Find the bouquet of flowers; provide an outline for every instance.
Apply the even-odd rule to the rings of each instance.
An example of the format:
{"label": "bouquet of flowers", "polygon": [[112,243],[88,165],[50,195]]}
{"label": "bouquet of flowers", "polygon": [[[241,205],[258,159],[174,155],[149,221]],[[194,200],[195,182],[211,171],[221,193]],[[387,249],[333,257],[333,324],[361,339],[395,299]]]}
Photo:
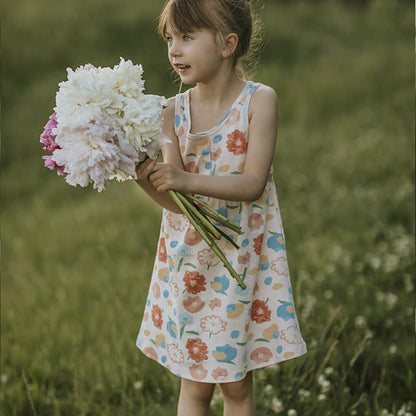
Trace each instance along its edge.
{"label": "bouquet of flowers", "polygon": [[[66,182],[73,186],[79,185],[85,187],[92,181],[94,188],[101,192],[108,180],[115,178],[121,181],[136,178],[136,166],[147,157],[157,157],[160,148],[171,140],[162,134],[163,109],[167,99],[163,97],[144,93],[143,69],[141,65],[133,65],[131,61],[121,58],[120,63],[112,68],[106,67],[96,67],[90,64],[80,67],[75,70],[67,69],[68,79],[60,83],[56,98],[56,106],[40,137],[44,151],[51,153],[43,157],[45,166],[52,170],[56,169],[58,175],[65,175]],[[223,237],[238,248],[235,242],[213,223],[210,219],[240,234],[241,229],[196,197],[169,190],[168,193],[242,288],[247,287],[225,257],[214,240]]]}

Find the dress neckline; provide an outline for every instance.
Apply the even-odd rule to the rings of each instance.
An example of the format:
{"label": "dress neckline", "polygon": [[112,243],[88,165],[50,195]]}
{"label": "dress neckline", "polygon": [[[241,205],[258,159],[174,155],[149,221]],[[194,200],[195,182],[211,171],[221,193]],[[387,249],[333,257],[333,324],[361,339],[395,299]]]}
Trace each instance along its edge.
{"label": "dress neckline", "polygon": [[253,81],[247,81],[239,94],[236,98],[220,121],[208,130],[202,132],[192,133],[190,132],[192,124],[191,120],[190,111],[190,88],[184,93],[185,97],[185,115],[188,120],[188,126],[186,134],[186,137],[191,140],[196,139],[201,139],[201,137],[212,135],[216,133],[221,127],[225,122],[246,93],[249,88],[253,85]]}

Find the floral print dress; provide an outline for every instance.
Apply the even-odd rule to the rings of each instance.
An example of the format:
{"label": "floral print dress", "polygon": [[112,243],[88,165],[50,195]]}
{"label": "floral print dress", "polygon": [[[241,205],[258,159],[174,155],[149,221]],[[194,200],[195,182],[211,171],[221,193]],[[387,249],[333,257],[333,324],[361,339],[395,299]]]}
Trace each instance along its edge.
{"label": "floral print dress", "polygon": [[[156,258],[143,318],[136,344],[145,355],[158,362],[180,377],[198,381],[212,383],[237,381],[245,377],[248,371],[300,356],[306,352],[306,345],[301,335],[295,310],[285,248],[285,240],[273,177],[271,172],[261,198],[254,202],[226,201],[200,196],[220,213],[243,227],[241,236],[224,229],[241,248],[237,250],[223,238],[217,243],[247,286],[243,291],[184,216],[164,210]],[[248,113],[250,100],[259,84],[248,82],[222,120],[207,132],[190,134],[190,90],[176,96],[175,127],[186,171],[207,175],[236,175],[243,172],[248,144]]]}

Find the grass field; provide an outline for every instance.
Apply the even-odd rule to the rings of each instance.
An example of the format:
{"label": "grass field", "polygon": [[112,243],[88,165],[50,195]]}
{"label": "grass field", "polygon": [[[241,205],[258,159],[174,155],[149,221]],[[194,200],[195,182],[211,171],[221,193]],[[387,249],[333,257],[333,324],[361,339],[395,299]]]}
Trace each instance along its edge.
{"label": "grass field", "polygon": [[[276,88],[279,96],[279,134],[274,166],[286,237],[294,293],[301,327],[310,352],[301,358],[255,372],[257,415],[287,415],[291,408],[300,416],[408,416],[416,414],[414,399],[415,332],[414,285],[414,7],[411,1],[377,0],[363,2],[319,1],[264,1],[265,45],[255,79]],[[147,92],[169,96],[178,91],[169,70],[164,46],[155,32],[155,22],[163,1],[127,0],[72,0],[58,5],[50,0],[6,2],[3,7],[2,207],[1,414],[5,416],[173,415],[180,381],[136,350],[135,342],[147,293],[159,229],[161,211],[132,183],[110,184],[103,193],[72,187],[42,166],[39,135],[52,110],[57,83],[66,77],[65,67],[89,63],[112,66],[122,57],[144,65]],[[212,407],[212,416],[222,415],[222,404],[217,390]]]}

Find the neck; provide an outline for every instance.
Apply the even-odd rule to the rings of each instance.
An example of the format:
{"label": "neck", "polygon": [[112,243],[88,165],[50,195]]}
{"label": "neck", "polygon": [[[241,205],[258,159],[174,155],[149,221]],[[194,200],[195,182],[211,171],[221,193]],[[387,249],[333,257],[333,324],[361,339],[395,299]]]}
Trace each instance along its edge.
{"label": "neck", "polygon": [[239,78],[233,69],[226,77],[222,76],[217,77],[208,83],[198,83],[194,89],[193,93],[193,97],[199,101],[202,101],[213,106],[218,106],[228,98],[240,92],[246,82]]}

